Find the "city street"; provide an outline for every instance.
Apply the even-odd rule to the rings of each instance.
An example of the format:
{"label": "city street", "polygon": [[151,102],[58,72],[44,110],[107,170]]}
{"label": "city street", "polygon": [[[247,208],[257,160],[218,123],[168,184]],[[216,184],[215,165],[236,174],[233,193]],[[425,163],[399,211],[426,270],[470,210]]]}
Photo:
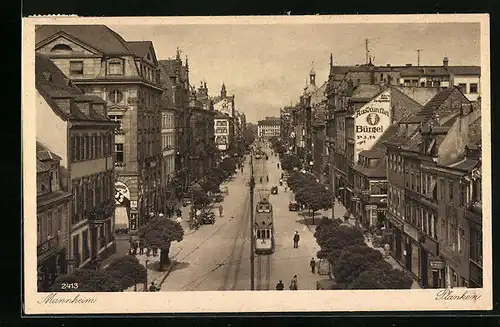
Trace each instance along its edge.
{"label": "city street", "polygon": [[[230,191],[222,204],[224,208],[223,218],[217,218],[215,225],[203,225],[194,233],[188,232],[181,243],[172,243],[171,258],[177,262],[172,271],[161,286],[162,291],[239,290],[250,290],[250,217],[249,188],[247,184],[250,178],[249,158],[246,159],[243,175],[240,171],[227,185]],[[269,195],[274,211],[275,237],[276,251],[270,255],[255,255],[255,290],[273,290],[279,279],[283,280],[286,288],[293,275],[298,275],[300,290],[312,290],[316,288],[315,283],[322,276],[311,274],[309,266],[309,262],[319,249],[313,236],[313,231],[309,230],[302,217],[297,212],[288,212],[288,203],[294,193],[284,191],[280,185],[278,195]],[[268,149],[269,160],[261,159],[254,160],[255,191],[254,204],[259,200],[259,190],[263,188],[269,189],[273,186],[278,185],[281,171],[277,169],[278,158],[271,155]],[[298,249],[294,249],[292,238],[296,230],[300,232],[301,238]]]}
{"label": "city street", "polygon": [[[212,225],[201,225],[198,230],[192,233],[188,229],[182,242],[172,244],[171,252],[171,259],[177,262],[172,271],[160,287],[162,291],[242,290],[250,289],[250,246],[249,239],[250,219],[249,188],[246,184],[250,177],[249,158],[247,158],[243,173],[239,172],[228,182],[222,185],[222,187],[228,186],[229,194],[225,198],[222,204],[224,210],[221,219],[216,209],[216,222]],[[187,216],[187,211],[184,207],[183,214],[185,220]]]}

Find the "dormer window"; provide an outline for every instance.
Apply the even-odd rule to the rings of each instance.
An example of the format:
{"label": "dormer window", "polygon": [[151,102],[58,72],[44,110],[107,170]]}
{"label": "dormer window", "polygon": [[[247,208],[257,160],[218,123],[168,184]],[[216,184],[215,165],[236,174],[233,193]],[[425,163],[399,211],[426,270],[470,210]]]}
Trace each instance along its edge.
{"label": "dormer window", "polygon": [[70,61],[70,75],[83,75],[83,61]]}
{"label": "dormer window", "polygon": [[113,59],[113,60],[108,61],[108,75],[123,75],[124,73],[122,60],[117,59]]}
{"label": "dormer window", "polygon": [[49,51],[54,52],[71,52],[74,50],[71,47],[65,44],[57,44]]}

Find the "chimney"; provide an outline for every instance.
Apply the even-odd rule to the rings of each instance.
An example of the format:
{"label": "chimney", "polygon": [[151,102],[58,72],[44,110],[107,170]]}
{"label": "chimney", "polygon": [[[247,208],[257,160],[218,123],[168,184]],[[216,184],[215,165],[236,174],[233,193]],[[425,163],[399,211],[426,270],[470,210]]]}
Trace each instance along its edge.
{"label": "chimney", "polygon": [[443,60],[443,66],[447,68],[449,63],[449,61],[448,57],[444,57]]}

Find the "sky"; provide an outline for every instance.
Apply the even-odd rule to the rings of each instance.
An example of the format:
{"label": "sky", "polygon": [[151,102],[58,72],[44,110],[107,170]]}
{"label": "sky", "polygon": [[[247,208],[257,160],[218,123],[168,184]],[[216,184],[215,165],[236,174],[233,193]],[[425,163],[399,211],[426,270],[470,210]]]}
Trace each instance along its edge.
{"label": "sky", "polygon": [[254,123],[268,116],[279,116],[279,108],[298,102],[313,65],[316,73],[316,84],[319,88],[328,79],[330,53],[336,65],[352,65],[365,63],[365,39],[369,39],[369,50],[375,65],[394,65],[417,64],[417,49],[421,49],[420,65],[442,65],[443,56],[449,57],[449,65],[480,65],[480,23],[447,23],[333,24],[247,25],[152,25],[147,26],[107,25],[128,41],[151,40],[158,59],[166,59],[175,57],[177,47],[181,49],[183,59],[188,55],[190,71],[190,83],[198,88],[201,80],[206,81],[211,97],[220,94],[221,84],[225,83],[228,95],[235,95],[236,109],[246,114],[248,122]]}

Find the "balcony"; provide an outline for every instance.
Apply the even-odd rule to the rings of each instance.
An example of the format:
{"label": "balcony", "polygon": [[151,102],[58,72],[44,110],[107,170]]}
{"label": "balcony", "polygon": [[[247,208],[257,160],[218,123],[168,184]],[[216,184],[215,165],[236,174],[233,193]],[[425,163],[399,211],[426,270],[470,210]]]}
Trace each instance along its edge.
{"label": "balcony", "polygon": [[98,224],[102,223],[114,214],[115,208],[115,204],[114,199],[109,199],[102,202],[102,203],[97,206],[93,207],[90,211],[88,216],[89,218],[89,222],[96,224]]}
{"label": "balcony", "polygon": [[50,251],[51,250],[57,250],[59,245],[59,237],[57,236],[51,238],[37,246],[37,256],[40,256]]}

